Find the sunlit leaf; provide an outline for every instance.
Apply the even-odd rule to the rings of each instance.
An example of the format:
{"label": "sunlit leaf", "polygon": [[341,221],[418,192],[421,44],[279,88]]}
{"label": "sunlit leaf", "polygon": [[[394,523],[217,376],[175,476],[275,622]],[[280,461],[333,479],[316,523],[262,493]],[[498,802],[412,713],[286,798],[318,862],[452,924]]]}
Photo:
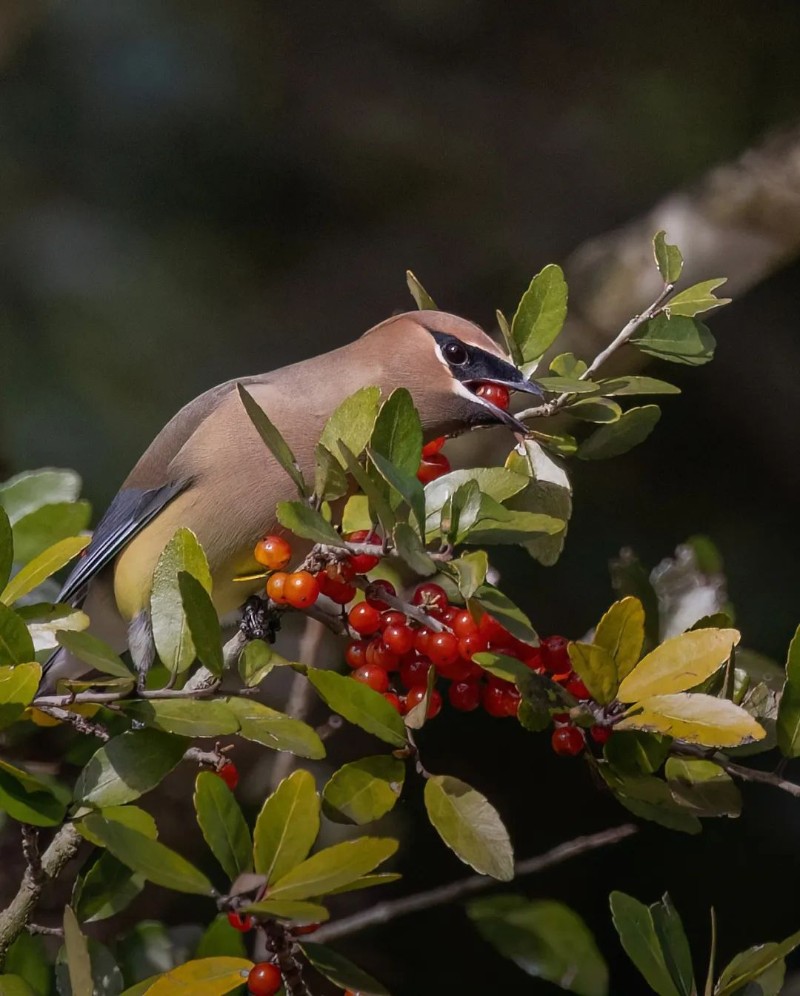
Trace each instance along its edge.
{"label": "sunlit leaf", "polygon": [[19,719],[36,694],[41,677],[42,669],[38,663],[32,662],[0,667],[0,729],[7,727]]}
{"label": "sunlit leaf", "polygon": [[734,629],[706,629],[690,631],[668,639],[644,657],[622,682],[617,693],[622,702],[635,702],[647,697],[684,691],[697,686],[717,671],[730,656],[732,648],[740,642],[740,632]]}
{"label": "sunlit leaf", "polygon": [[305,860],[318,835],[320,819],[320,803],[313,777],[309,772],[301,769],[294,772],[280,783],[274,792],[265,800],[256,822],[254,832],[254,860],[256,872],[265,875],[269,882],[276,881]]}
{"label": "sunlit leaf", "polygon": [[394,854],[398,846],[398,841],[388,838],[362,837],[336,844],[318,852],[293,868],[270,885],[266,899],[304,899],[323,895],[369,873]]}
{"label": "sunlit leaf", "polygon": [[27,515],[45,505],[66,502],[74,502],[79,496],[81,484],[80,476],[72,470],[48,468],[19,474],[0,484],[0,504],[5,510],[12,525]]}
{"label": "sunlit leaf", "polygon": [[342,538],[330,524],[319,513],[304,502],[296,501],[283,501],[277,503],[276,512],[278,521],[287,529],[299,537],[310,540],[315,543],[321,543],[337,547],[344,546],[344,542]]}
{"label": "sunlit leaf", "polygon": [[540,358],[556,339],[564,323],[567,311],[567,286],[561,268],[553,263],[544,267],[533,279],[527,291],[523,294],[512,321],[511,334],[518,347],[524,362],[530,362]]}
{"label": "sunlit leaf", "polygon": [[621,681],[628,676],[639,660],[645,636],[645,614],[643,605],[637,598],[629,596],[614,603],[600,620],[595,632],[593,643],[603,648],[614,660],[618,677]]}
{"label": "sunlit leaf", "polygon": [[665,312],[672,317],[679,316],[692,317],[702,312],[730,303],[731,298],[717,298],[713,291],[726,282],[728,278],[716,278],[699,283],[684,290],[672,297],[664,307]]}
{"label": "sunlit leaf", "polygon": [[320,696],[330,708],[344,718],[395,747],[403,747],[406,743],[405,724],[395,708],[377,692],[365,685],[354,681],[349,677],[332,671],[308,667],[307,677]]}
{"label": "sunlit leaf", "polygon": [[436,305],[433,299],[428,293],[422,285],[419,280],[411,270],[406,270],[406,280],[408,288],[419,310],[436,310]]}
{"label": "sunlit leaf", "polygon": [[91,536],[77,536],[61,540],[41,553],[18,571],[0,594],[0,601],[8,606],[37,588],[42,583],[65,566],[89,544]]}
{"label": "sunlit leaf", "polygon": [[575,642],[568,645],[569,658],[573,668],[589,690],[596,701],[603,705],[609,704],[615,698],[618,685],[618,675],[615,660],[608,651],[601,646]]}
{"label": "sunlit leaf", "polygon": [[483,584],[474,593],[472,597],[468,602],[468,607],[473,614],[479,617],[486,611],[516,638],[533,646],[538,646],[539,639],[528,618],[505,594],[498,589],[488,584]]}
{"label": "sunlit leaf", "polygon": [[683,257],[677,246],[666,243],[666,233],[662,230],[655,234],[653,241],[653,250],[657,266],[665,284],[674,284],[680,277],[683,266]]}
{"label": "sunlit leaf", "polygon": [[362,758],[344,765],[329,779],[323,791],[323,805],[326,816],[336,822],[354,823],[361,825],[377,820],[393,808],[401,793],[405,775],[405,766],[402,761],[389,754]]}
{"label": "sunlit leaf", "polygon": [[204,699],[176,699],[155,699],[144,701],[127,701],[120,704],[120,709],[132,718],[156,729],[182,736],[193,737],[214,737],[237,732],[240,724],[235,714],[224,701]]}
{"label": "sunlit leaf", "polygon": [[745,710],[728,700],[702,694],[677,693],[655,695],[638,702],[616,726],[616,730],[634,729],[663,734],[692,743],[710,747],[733,747],[762,739],[766,735],[763,727]]}
{"label": "sunlit leaf", "polygon": [[682,393],[680,388],[661,380],[644,376],[621,376],[597,382],[603,396],[621,396],[645,394],[657,394],[674,395]]}
{"label": "sunlit leaf", "polygon": [[26,563],[34,558],[59,541],[67,538],[76,536],[87,529],[91,514],[91,505],[86,501],[52,503],[44,505],[15,522],[13,529],[14,558],[17,563]]}
{"label": "sunlit leaf", "polygon": [[297,925],[315,924],[327,921],[330,915],[327,909],[319,904],[300,900],[277,899],[273,900],[267,899],[243,907],[243,912],[289,921]]}
{"label": "sunlit leaf", "polygon": [[195,780],[194,805],[198,824],[205,840],[217,860],[232,882],[241,873],[252,869],[252,844],[249,829],[235,797],[219,775],[213,772],[201,771]]}
{"label": "sunlit leaf", "polygon": [[189,961],[172,969],[159,977],[146,991],[147,996],[223,996],[242,985],[253,965],[249,959],[226,956],[217,956]]}
{"label": "sunlit leaf", "polygon": [[223,701],[239,724],[239,735],[247,739],[276,750],[289,752],[301,757],[316,759],[325,757],[325,748],[317,732],[308,724],[269,707],[248,697],[228,697]]}
{"label": "sunlit leaf", "polygon": [[713,336],[705,325],[697,319],[676,315],[671,318],[662,313],[648,322],[629,340],[644,353],[660,359],[692,366],[703,365],[713,359],[716,343]]}
{"label": "sunlit leaf", "polygon": [[64,942],[68,969],[70,986],[73,994],[89,993],[94,992],[94,986],[92,974],[92,967],[86,938],[81,932],[80,927],[73,911],[70,906],[65,906],[63,917]]}
{"label": "sunlit leaf", "polygon": [[380,388],[373,386],[369,386],[360,389],[342,402],[327,421],[320,438],[320,444],[333,455],[342,467],[347,466],[340,454],[339,442],[344,442],[355,457],[360,456],[370,439],[378,412],[380,400]]}

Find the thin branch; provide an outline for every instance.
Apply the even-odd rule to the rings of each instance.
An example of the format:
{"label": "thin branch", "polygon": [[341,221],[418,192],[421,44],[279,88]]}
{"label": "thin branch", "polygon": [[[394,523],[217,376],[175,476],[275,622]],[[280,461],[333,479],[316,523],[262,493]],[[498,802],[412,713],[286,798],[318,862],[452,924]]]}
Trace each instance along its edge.
{"label": "thin branch", "polygon": [[715,763],[730,775],[743,781],[765,784],[786,792],[800,799],[800,785],[785,779],[776,773],[747,767],[733,762],[723,753],[707,748],[681,742],[673,745],[671,752],[674,756],[679,756],[704,759]]}
{"label": "thin branch", "polygon": [[[498,887],[498,881],[481,875],[475,875],[447,885],[392,901],[381,903],[353,915],[323,926],[315,934],[314,941],[325,942],[355,933],[361,930],[384,924],[402,916],[460,900],[477,893]],[[516,864],[515,877],[535,874],[591,851],[618,843],[638,833],[638,828],[630,823],[591,835],[579,837],[559,845],[544,854],[527,859]]]}
{"label": "thin branch", "polygon": [[73,726],[78,732],[95,736],[104,742],[110,740],[110,735],[106,729],[100,725],[77,713],[64,709],[52,706],[39,707],[45,713],[62,722],[65,722]]}

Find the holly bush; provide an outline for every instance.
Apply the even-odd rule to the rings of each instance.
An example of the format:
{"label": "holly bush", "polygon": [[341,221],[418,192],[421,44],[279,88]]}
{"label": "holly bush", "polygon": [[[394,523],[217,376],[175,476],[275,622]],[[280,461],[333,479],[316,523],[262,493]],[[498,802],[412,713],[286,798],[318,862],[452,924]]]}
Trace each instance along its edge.
{"label": "holly bush", "polygon": [[[761,751],[800,754],[800,637],[791,643],[786,671],[745,647],[727,602],[718,555],[708,540],[696,537],[651,573],[627,550],[612,566],[616,600],[582,640],[538,636],[530,617],[501,590],[486,548],[515,545],[544,566],[557,564],[573,505],[568,461],[615,458],[647,439],[661,415],[657,404],[627,405],[630,397],[679,394],[669,382],[638,374],[603,376],[603,363],[623,346],[663,361],[699,366],[712,360],[715,339],[696,315],[724,304],[714,279],[675,293],[682,256],[659,232],[653,250],[663,286],[655,301],[590,362],[562,352],[542,371],[566,319],[567,287],[560,267],[550,264],[532,279],[511,321],[497,313],[510,357],[544,389],[546,401],[517,415],[525,424],[502,466],[451,468],[442,439],[426,441],[410,393],[400,386],[387,397],[366,386],[333,412],[317,445],[314,480],[307,480],[278,429],[239,384],[240,399],[268,449],[297,486],[297,499],[276,506],[281,535],[266,536],[254,552],[266,595],[247,604],[238,630],[224,631],[213,608],[209,567],[195,535],[180,528],[164,550],[154,574],[150,611],[158,661],[145,675],[91,632],[83,609],[59,602],[54,576],[87,548],[90,511],[72,471],[40,469],[0,485],[0,811],[22,837],[21,879],[0,920],[3,994],[68,994],[193,994],[346,992],[380,996],[389,990],[324,942],[444,902],[463,902],[478,934],[522,970],[583,996],[609,993],[607,964],[584,921],[559,900],[528,899],[512,880],[636,832],[629,824],[516,863],[510,835],[491,800],[455,775],[426,767],[425,733],[442,709],[485,712],[518,725],[520,737],[544,735],[558,754],[580,757],[626,811],[681,833],[700,833],[703,819],[737,816],[742,805],[737,780],[758,780],[800,796],[800,787],[745,760]],[[651,990],[663,996],[777,994],[799,935],[750,948],[718,970],[712,933],[707,980],[698,984],[681,918],[667,896],[650,906],[616,891],[609,906],[620,941]],[[474,872],[452,885],[381,902],[381,887],[398,879],[391,862],[407,836],[391,814],[416,793],[442,843]],[[165,844],[143,800],[179,765],[197,768],[189,827],[209,850],[208,873]],[[103,945],[92,937],[92,925],[118,916],[147,884],[196,897],[193,930],[177,934],[149,921]],[[340,641],[340,669],[282,655],[281,620],[303,611]],[[279,777],[252,820],[237,801],[236,744],[242,738],[271,753]],[[326,741],[349,723],[361,729],[366,748],[323,779]],[[85,663],[87,676],[41,690],[42,663],[60,646]],[[47,927],[36,920],[42,889],[51,882],[72,890],[60,925]],[[330,717],[317,729],[307,723],[309,696],[322,702]],[[343,917],[340,894],[363,892],[358,912]],[[420,308],[434,303],[410,272],[408,284]],[[291,677],[288,713],[268,705]],[[509,397],[490,390],[484,400],[505,409]]]}

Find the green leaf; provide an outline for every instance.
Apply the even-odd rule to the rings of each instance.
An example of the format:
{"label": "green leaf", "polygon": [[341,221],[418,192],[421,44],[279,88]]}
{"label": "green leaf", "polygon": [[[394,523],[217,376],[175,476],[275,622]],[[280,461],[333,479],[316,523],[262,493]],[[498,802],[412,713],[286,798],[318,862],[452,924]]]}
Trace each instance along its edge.
{"label": "green leaf", "polygon": [[593,698],[602,705],[606,705],[613,701],[616,696],[619,680],[615,661],[611,654],[602,646],[573,642],[568,645],[569,656],[572,666],[591,693]]}
{"label": "green leaf", "polygon": [[514,875],[514,856],[508,833],[498,813],[485,797],[463,781],[451,776],[434,775],[425,782],[424,799],[429,819],[447,846],[453,850],[459,859],[481,873],[503,881],[510,881]]}
{"label": "green leaf", "polygon": [[17,563],[26,563],[34,558],[59,541],[67,538],[76,536],[88,528],[91,514],[91,505],[86,501],[56,503],[45,505],[18,520],[13,527],[14,558]]}
{"label": "green leaf", "polygon": [[645,440],[652,432],[660,418],[660,409],[655,404],[628,409],[616,422],[602,426],[580,444],[577,451],[578,458],[586,460],[605,459],[624,454]]}
{"label": "green leaf", "polygon": [[378,454],[386,459],[401,474],[414,480],[420,463],[423,440],[422,426],[410,393],[406,388],[402,387],[394,390],[380,408],[372,433],[369,446],[371,454]]}
{"label": "green leaf", "polygon": [[598,392],[598,385],[590,380],[580,380],[576,378],[568,377],[555,376],[551,377],[537,377],[536,383],[548,393],[559,394],[563,393],[570,394],[590,394]]}
{"label": "green leaf", "polygon": [[75,803],[96,808],[125,804],[153,789],[179,763],[189,745],[188,739],[167,734],[155,729],[141,729],[126,732],[110,740],[97,750],[80,773],[74,789]]}
{"label": "green leaf", "polygon": [[705,325],[697,319],[676,315],[670,318],[664,313],[650,320],[629,340],[644,353],[660,359],[692,366],[702,365],[712,360],[716,344],[713,336]]}
{"label": "green leaf", "polygon": [[331,671],[308,667],[307,677],[329,708],[351,722],[395,747],[403,747],[406,743],[406,731],[402,718],[390,703],[385,700],[381,694],[347,676]]}
{"label": "green leaf", "polygon": [[348,471],[369,502],[371,523],[376,518],[387,533],[391,533],[396,523],[396,517],[392,508],[384,494],[383,489],[370,476],[359,463],[357,459],[342,442],[339,446],[339,450],[347,465]]}
{"label": "green leaf", "polygon": [[576,358],[574,354],[570,352],[566,352],[555,357],[550,364],[549,368],[552,373],[558,376],[576,380],[580,379],[588,370],[587,364],[582,360]]}
{"label": "green leaf", "polygon": [[[670,829],[691,834],[699,833],[702,828],[700,820],[675,801],[667,785],[662,779],[647,775],[642,776],[624,777],[618,772],[604,764],[599,766],[599,772],[619,802],[630,811],[639,817],[650,820]],[[619,738],[616,732],[611,740]]]}
{"label": "green leaf", "polygon": [[616,730],[636,729],[663,734],[692,743],[710,747],[733,747],[763,739],[765,735],[763,727],[746,711],[730,701],[703,694],[678,693],[654,695],[637,703],[616,726]]}
{"label": "green leaf", "polygon": [[654,907],[648,907],[622,892],[611,892],[610,902],[614,926],[628,956],[645,979],[652,990],[660,996],[684,996],[683,991],[679,988],[670,971],[654,919]]}
{"label": "green leaf", "polygon": [[478,607],[477,616],[482,615],[481,610],[487,612],[516,638],[533,646],[538,646],[539,639],[528,618],[513,602],[498,589],[488,584],[483,584],[476,591],[473,596],[468,602],[468,607],[475,616],[474,608]]}
{"label": "green leaf", "polygon": [[285,659],[273,651],[272,647],[263,640],[253,640],[248,642],[241,654],[238,662],[239,674],[247,687],[256,687],[271,672],[274,666],[286,663]]}
{"label": "green leaf", "polygon": [[56,635],[57,644],[94,669],[115,677],[130,678],[136,677],[132,671],[113,650],[106,643],[86,632],[59,630]]}
{"label": "green leaf", "polygon": [[608,991],[608,969],[589,929],[579,916],[562,903],[546,900],[529,900],[517,895],[501,895],[471,901],[467,907],[467,912],[481,936],[504,957],[510,959],[529,975],[544,979],[580,996],[605,996]]}
{"label": "green leaf", "polygon": [[333,455],[342,466],[346,468],[346,463],[340,455],[339,443],[343,441],[356,458],[363,452],[372,434],[380,402],[380,388],[372,386],[360,389],[343,401],[335,410],[327,422],[320,438],[320,444]]}
{"label": "green leaf", "polygon": [[515,658],[491,650],[474,654],[472,660],[489,673],[503,680],[517,684],[520,688],[526,684],[531,672],[525,663]]}
{"label": "green leaf", "polygon": [[37,663],[25,663],[12,666],[0,666],[0,729],[7,727],[20,718],[36,694],[41,678],[42,667]]}
{"label": "green leaf", "polygon": [[666,233],[662,230],[655,234],[653,241],[653,247],[656,264],[665,284],[674,284],[679,279],[683,266],[683,258],[677,246],[668,244],[666,240]]}
{"label": "green leaf", "polygon": [[322,501],[331,501],[339,499],[347,493],[348,488],[346,475],[342,468],[340,460],[319,443],[315,449],[315,473],[314,494]]}
{"label": "green leaf", "polygon": [[153,883],[178,892],[214,896],[214,889],[210,881],[199,870],[170,848],[118,822],[93,813],[85,817],[77,827],[81,833],[84,827],[94,837],[100,840],[112,855]]}
{"label": "green leaf", "polygon": [[522,352],[513,337],[509,323],[503,312],[497,309],[495,314],[498,326],[501,332],[506,348],[506,350],[514,364],[519,367],[523,362]]}
{"label": "green leaf", "polygon": [[[799,625],[788,647],[786,667],[786,680],[778,709],[777,726],[777,744],[784,757],[795,757],[800,755],[800,627]],[[0,616],[0,638],[2,634],[2,620]]]}
{"label": "green leaf", "polygon": [[146,991],[147,996],[216,996],[222,996],[241,987],[253,965],[249,959],[226,956],[218,956],[185,962],[158,977]]}
{"label": "green leaf", "polygon": [[246,947],[243,934],[231,926],[225,914],[221,914],[213,920],[201,937],[194,954],[195,959],[200,959],[217,956],[246,957]]}
{"label": "green leaf", "polygon": [[320,822],[320,803],[313,777],[310,772],[300,769],[282,781],[271,795],[265,800],[256,822],[254,832],[254,863],[256,872],[266,876],[269,883],[279,879],[305,860],[318,836]]}
{"label": "green leaf", "polygon": [[336,844],[316,853],[276,880],[268,889],[267,898],[300,899],[322,896],[369,873],[395,853],[399,844],[392,838],[361,837]]}
{"label": "green leaf", "polygon": [[673,796],[677,801],[700,817],[717,817],[721,816],[738,817],[741,812],[741,794],[731,778],[719,765],[707,760],[672,757],[667,760],[665,768],[665,775]]}
{"label": "green leaf", "polygon": [[485,551],[479,550],[465,553],[447,565],[448,572],[454,576],[461,596],[466,601],[473,597],[476,591],[484,584],[489,568],[488,557]]}
{"label": "green leaf", "polygon": [[325,748],[319,736],[314,729],[302,721],[284,714],[248,697],[230,697],[223,700],[239,723],[239,734],[244,738],[276,750],[289,752],[301,757],[319,759],[325,756]]}
{"label": "green leaf", "polygon": [[541,357],[557,338],[563,326],[567,311],[567,286],[561,268],[553,263],[544,267],[533,279],[527,291],[523,294],[512,321],[511,334],[518,347],[524,362],[531,362]]}
{"label": "green leaf", "polygon": [[406,280],[408,288],[419,310],[437,310],[436,305],[433,299],[424,288],[413,272],[410,269],[406,271]]}
{"label": "green leaf", "polygon": [[283,501],[277,503],[276,510],[278,521],[295,535],[304,539],[308,539],[315,543],[322,543],[338,547],[345,546],[342,538],[332,526],[323,518],[321,514],[303,502],[295,501]]}
{"label": "green leaf", "polygon": [[342,515],[342,533],[346,536],[353,532],[361,530],[371,530],[375,522],[369,512],[369,500],[365,494],[353,494],[347,500]]}
{"label": "green leaf", "polygon": [[322,798],[325,815],[333,821],[363,825],[379,819],[393,808],[401,793],[405,776],[405,764],[391,755],[377,755],[361,759],[344,765],[331,777],[324,788]]}
{"label": "green leaf", "polygon": [[408,505],[420,534],[424,533],[426,519],[425,514],[425,496],[423,486],[414,474],[410,474],[399,468],[376,451],[368,449],[370,460],[382,479],[390,487],[389,501],[393,508],[397,508],[403,501]]}
{"label": "green leaf", "polygon": [[37,994],[21,976],[10,973],[4,973],[0,975],[0,993],[4,996],[37,996]]}
{"label": "green leaf", "polygon": [[197,658],[215,677],[221,677],[224,669],[224,661],[222,649],[222,632],[218,617],[208,592],[201,582],[190,573],[183,571],[178,571],[178,581],[182,605]]}
{"label": "green leaf", "polygon": [[64,910],[63,919],[64,943],[69,974],[69,981],[72,993],[76,994],[92,994],[95,990],[92,974],[92,969],[87,940],[81,932],[80,927],[73,911],[70,906],[66,906]]}
{"label": "green leaf", "polygon": [[540,534],[549,537],[562,533],[566,525],[564,521],[539,512],[515,511],[507,509],[484,496],[483,506],[494,506],[489,514],[481,519],[469,532],[464,541],[472,545],[486,543],[494,545],[505,544],[524,544],[533,536]]}
{"label": "green leaf", "polygon": [[533,535],[523,544],[528,553],[543,565],[550,566],[556,563],[563,549],[566,536],[566,524],[570,518],[572,510],[571,485],[562,461],[550,454],[534,439],[526,439],[511,451],[506,460],[506,467],[515,472],[523,473],[529,476],[529,482],[526,488],[509,501],[509,507],[513,509],[524,509],[547,514],[565,523],[560,531],[552,535]]}
{"label": "green leaf", "polygon": [[14,547],[12,529],[7,514],[0,505],[0,590],[4,589],[9,579],[14,560]]}
{"label": "green leaf", "polygon": [[623,775],[636,776],[652,774],[660,768],[669,754],[671,743],[670,738],[651,734],[631,731],[622,736],[612,736],[607,742],[604,748],[605,759],[617,772]]}
{"label": "green leaf", "polygon": [[[103,818],[120,823],[127,828],[154,840],[158,838],[158,830],[154,819],[149,813],[137,806],[131,805],[108,806],[99,813]],[[82,821],[80,827],[81,835],[97,847],[104,848],[104,843],[101,837],[94,835],[91,829]]]}
{"label": "green leaf", "polygon": [[297,925],[317,924],[327,921],[330,915],[327,909],[320,904],[298,900],[272,900],[268,899],[243,907],[243,912],[251,914],[258,914],[269,917],[289,921]]}
{"label": "green leaf", "polygon": [[200,582],[208,593],[212,589],[211,576],[206,556],[194,533],[186,527],[177,530],[160,555],[153,577],[150,599],[153,636],[160,660],[172,674],[179,674],[188,669],[195,659],[195,650],[182,602],[179,584],[179,574],[186,571]]}
{"label": "green leaf", "polygon": [[[800,945],[800,932],[796,932],[781,942],[758,945],[736,955],[721,974],[714,991],[714,996],[749,996],[749,989],[744,988],[749,981],[761,982],[763,977]],[[779,990],[771,990],[762,996],[767,996]]]}
{"label": "green leaf", "polygon": [[650,906],[654,924],[668,970],[681,996],[698,996],[693,970],[691,952],[681,919],[668,894],[664,894],[660,903]]}
{"label": "green leaf", "polygon": [[55,826],[62,822],[70,793],[65,794],[54,786],[15,766],[0,759],[0,812],[5,812],[17,821],[43,827]]}
{"label": "green leaf", "polygon": [[668,639],[644,657],[622,682],[617,695],[622,702],[635,702],[647,697],[685,691],[695,687],[717,672],[730,657],[732,650],[740,641],[740,632],[734,629],[704,629],[690,631]]}
{"label": "green leaf", "polygon": [[[89,617],[82,610],[76,610],[68,605],[54,605],[47,603],[38,603],[38,605],[17,607],[18,614],[27,622],[28,630],[33,642],[35,652],[46,650],[53,650],[58,646],[57,633],[65,631],[78,632],[86,629],[90,623]],[[26,613],[29,608],[41,613],[39,617]]]}
{"label": "green leaf", "polygon": [[416,531],[408,523],[401,522],[396,526],[392,537],[397,553],[404,562],[418,577],[429,577],[436,573],[438,569],[437,565],[429,555]]}
{"label": "green leaf", "polygon": [[60,570],[89,544],[91,536],[77,536],[59,541],[29,562],[10,580],[0,595],[0,601],[8,606],[35,589],[44,581]]}
{"label": "green leaf", "polygon": [[20,616],[7,606],[0,602],[0,665],[7,666],[31,662],[34,657],[34,650],[33,643],[27,628]]}
{"label": "green leaf", "polygon": [[205,840],[217,860],[231,881],[235,880],[239,874],[252,870],[252,842],[248,826],[232,792],[215,772],[202,771],[197,775],[193,800],[198,824]]}
{"label": "green leaf", "polygon": [[21,473],[0,484],[0,504],[5,510],[12,525],[34,511],[43,506],[49,504],[75,501],[80,493],[81,479],[73,470],[49,469]]}
{"label": "green leaf", "polygon": [[346,989],[361,996],[390,996],[387,989],[347,959],[329,948],[316,943],[305,943],[300,945],[301,950],[307,959],[318,972],[341,989]]}
{"label": "green leaf", "polygon": [[645,394],[652,394],[673,395],[682,393],[680,388],[661,380],[644,376],[622,376],[598,381],[598,385],[603,396],[623,396]]}
{"label": "green leaf", "polygon": [[[22,978],[36,996],[49,996],[51,985],[51,972],[43,939],[40,935],[27,934],[24,930],[11,945],[8,950],[5,961],[5,972]],[[4,987],[6,976],[0,976],[0,991],[6,996],[12,996],[11,992],[6,993]]]}
{"label": "green leaf", "polygon": [[476,481],[481,492],[492,498],[497,502],[503,502],[524,489],[527,485],[529,478],[525,475],[515,473],[500,467],[455,470],[429,483],[425,488],[426,512],[427,516],[426,533],[438,532],[442,509],[448,499],[463,485],[470,481]]}
{"label": "green leaf", "polygon": [[266,413],[242,384],[238,382],[237,389],[243,405],[250,419],[261,438],[277,462],[290,477],[302,498],[308,498],[309,492],[305,480],[293,453],[280,432],[268,417]]}
{"label": "green leaf", "polygon": [[671,298],[664,307],[665,313],[672,317],[679,316],[692,317],[713,308],[723,306],[733,300],[729,298],[717,298],[713,292],[717,288],[727,282],[727,278],[716,278],[699,283],[690,287]]}
{"label": "green leaf", "polygon": [[84,922],[96,922],[110,918],[127,907],[143,889],[145,882],[144,877],[134,872],[107,851],[103,851],[86,873],[78,882],[73,900],[78,918]]}
{"label": "green leaf", "polygon": [[158,730],[189,737],[214,737],[234,733],[239,730],[239,722],[235,714],[224,701],[174,698],[176,699],[155,699],[144,701],[125,701],[120,703],[119,708],[128,716]]}
{"label": "green leaf", "polygon": [[546,433],[535,429],[530,429],[530,436],[537,441],[545,448],[558,456],[567,457],[574,455],[576,453],[578,445],[577,441],[573,435],[562,431]]}
{"label": "green leaf", "polygon": [[598,397],[586,399],[580,399],[573,402],[563,409],[568,414],[583,421],[606,424],[618,421],[622,414],[622,409],[618,404],[605,397]]}
{"label": "green leaf", "polygon": [[374,873],[374,874],[362,876],[352,882],[331,891],[328,895],[337,895],[349,892],[360,891],[364,889],[387,884],[400,880],[403,877],[398,873]]}
{"label": "green leaf", "polygon": [[593,640],[594,644],[604,649],[613,659],[619,679],[625,679],[631,672],[639,660],[645,636],[645,614],[643,605],[637,598],[629,596],[614,603],[603,616],[597,626]]}

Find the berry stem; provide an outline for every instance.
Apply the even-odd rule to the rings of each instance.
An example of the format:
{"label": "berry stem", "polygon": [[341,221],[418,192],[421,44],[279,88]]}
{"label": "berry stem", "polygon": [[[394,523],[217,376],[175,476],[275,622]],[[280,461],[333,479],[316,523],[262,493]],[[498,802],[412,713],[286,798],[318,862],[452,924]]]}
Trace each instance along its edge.
{"label": "berry stem", "polygon": [[267,948],[274,956],[283,977],[286,996],[312,996],[303,978],[302,966],[295,955],[292,937],[288,930],[276,921],[268,920],[261,925],[264,933]]}

